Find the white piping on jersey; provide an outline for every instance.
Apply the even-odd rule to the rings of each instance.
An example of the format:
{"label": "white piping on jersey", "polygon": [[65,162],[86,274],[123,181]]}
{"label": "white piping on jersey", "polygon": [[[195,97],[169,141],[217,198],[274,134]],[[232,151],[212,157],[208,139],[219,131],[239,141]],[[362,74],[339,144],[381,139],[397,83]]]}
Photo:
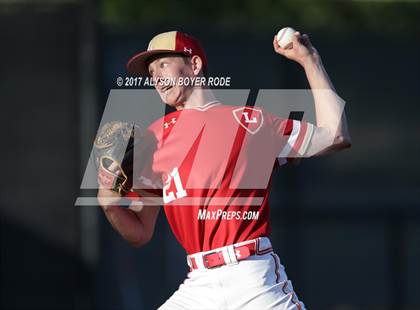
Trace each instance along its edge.
{"label": "white piping on jersey", "polygon": [[212,100],[214,101],[211,101],[202,106],[198,107],[193,107],[190,109],[195,109],[200,111],[204,111],[208,109],[217,105],[218,105],[222,104],[217,100]]}
{"label": "white piping on jersey", "polygon": [[293,120],[293,127],[292,132],[286,144],[283,149],[278,156],[279,157],[286,157],[288,156],[298,137],[300,129],[300,122]]}

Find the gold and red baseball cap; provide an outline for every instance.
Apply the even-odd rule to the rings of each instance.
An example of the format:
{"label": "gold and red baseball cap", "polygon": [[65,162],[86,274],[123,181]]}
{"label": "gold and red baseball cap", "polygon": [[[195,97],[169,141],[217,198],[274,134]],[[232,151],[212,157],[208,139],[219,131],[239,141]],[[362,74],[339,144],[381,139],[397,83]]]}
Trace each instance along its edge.
{"label": "gold and red baseball cap", "polygon": [[167,32],[161,33],[152,38],[152,39],[149,43],[147,50],[139,53],[130,58],[126,66],[128,72],[137,75],[141,75],[145,76],[149,74],[147,66],[147,61],[150,57],[158,54],[171,53],[185,55],[191,57],[195,55],[199,56],[203,62],[203,66],[207,69],[207,58],[205,53],[198,40],[188,34],[178,31]]}

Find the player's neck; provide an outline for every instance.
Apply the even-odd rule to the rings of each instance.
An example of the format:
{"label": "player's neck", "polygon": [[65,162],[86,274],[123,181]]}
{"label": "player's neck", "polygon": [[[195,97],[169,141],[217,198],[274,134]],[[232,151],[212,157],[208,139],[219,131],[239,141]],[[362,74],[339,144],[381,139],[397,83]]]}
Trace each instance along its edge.
{"label": "player's neck", "polygon": [[212,89],[204,88],[194,88],[194,89],[191,94],[185,102],[184,105],[177,107],[177,110],[186,109],[197,108],[202,107],[207,105],[211,102],[217,102],[216,98],[211,90]]}

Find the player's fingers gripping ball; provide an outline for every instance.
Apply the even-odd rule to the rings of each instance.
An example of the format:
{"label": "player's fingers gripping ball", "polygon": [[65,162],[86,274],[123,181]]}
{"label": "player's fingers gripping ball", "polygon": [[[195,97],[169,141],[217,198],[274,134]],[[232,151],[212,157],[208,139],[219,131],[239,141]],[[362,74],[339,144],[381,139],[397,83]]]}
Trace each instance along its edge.
{"label": "player's fingers gripping ball", "polygon": [[276,38],[279,46],[284,49],[289,49],[293,48],[293,37],[296,30],[290,27],[285,27],[278,31]]}
{"label": "player's fingers gripping ball", "polygon": [[131,190],[133,185],[133,151],[135,143],[135,135],[141,132],[139,126],[133,123],[113,121],[104,124],[100,129],[94,143],[94,151],[98,173],[98,182],[102,187],[115,191],[122,197]]}

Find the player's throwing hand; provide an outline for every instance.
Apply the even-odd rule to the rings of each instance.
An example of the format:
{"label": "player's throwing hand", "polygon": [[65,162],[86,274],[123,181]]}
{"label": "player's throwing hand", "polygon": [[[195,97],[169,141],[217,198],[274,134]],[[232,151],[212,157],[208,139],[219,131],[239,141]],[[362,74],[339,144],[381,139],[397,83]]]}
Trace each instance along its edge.
{"label": "player's throwing hand", "polygon": [[286,57],[287,58],[297,62],[303,66],[306,60],[314,57],[317,58],[319,57],[317,50],[313,46],[310,41],[309,36],[306,34],[301,35],[300,32],[295,32],[292,38],[293,43],[290,48],[283,48],[279,46],[277,39],[275,34],[273,41],[273,45],[275,52]]}

